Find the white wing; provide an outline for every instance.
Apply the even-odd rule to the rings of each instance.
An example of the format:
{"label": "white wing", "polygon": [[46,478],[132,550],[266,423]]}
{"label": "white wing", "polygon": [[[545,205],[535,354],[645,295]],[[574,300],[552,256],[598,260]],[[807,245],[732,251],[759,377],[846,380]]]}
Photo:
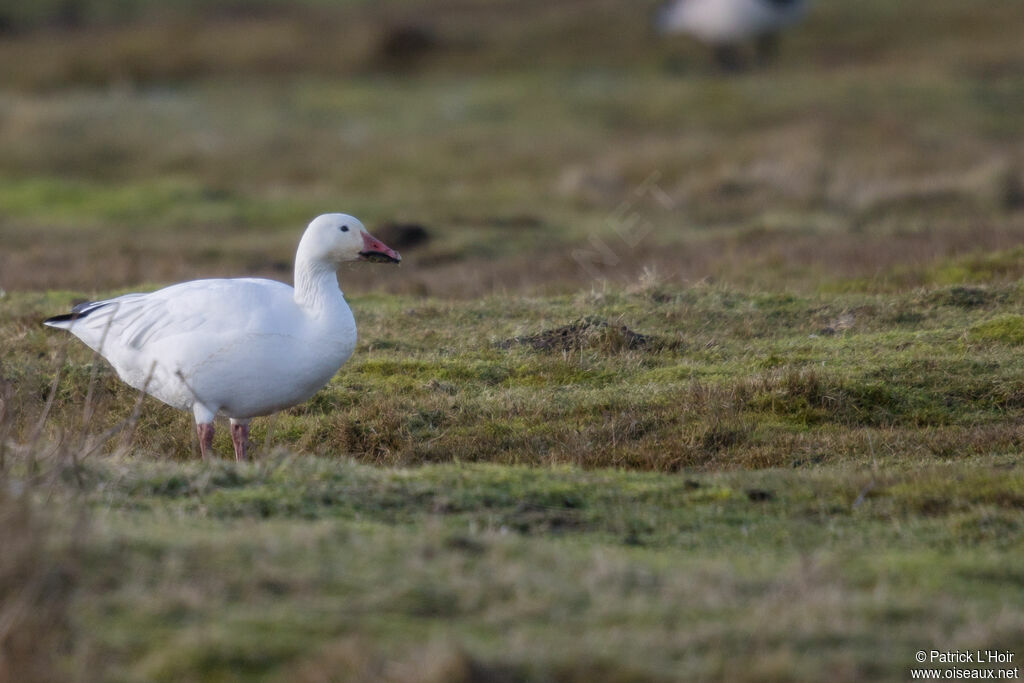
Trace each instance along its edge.
{"label": "white wing", "polygon": [[287,322],[279,319],[269,321],[267,313],[271,309],[281,310],[276,304],[291,302],[293,289],[279,282],[257,279],[220,279],[190,281],[153,292],[128,294],[108,300],[78,305],[69,314],[50,318],[45,324],[70,331],[90,347],[106,356],[144,350],[148,346],[179,335],[188,335],[191,343],[200,335],[215,335],[231,330],[242,332],[267,326],[279,327]]}

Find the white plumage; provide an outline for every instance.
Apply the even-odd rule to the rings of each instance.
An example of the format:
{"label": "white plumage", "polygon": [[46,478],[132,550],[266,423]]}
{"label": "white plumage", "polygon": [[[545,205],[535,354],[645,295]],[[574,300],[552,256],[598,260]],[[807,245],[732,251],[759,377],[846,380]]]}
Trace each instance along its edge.
{"label": "white plumage", "polygon": [[130,294],[108,300],[79,305],[69,314],[47,319],[46,325],[68,330],[109,361],[123,381],[174,407],[193,411],[204,457],[209,454],[215,414],[222,413],[230,417],[236,457],[245,459],[249,420],[303,402],[323,387],[351,355],[357,342],[356,322],[338,286],[336,271],[341,262],[357,259],[398,262],[401,256],[368,234],[359,220],[344,214],[326,214],[313,220],[302,237],[295,259],[295,288],[276,281],[249,278],[197,280],[178,284],[148,294]]}
{"label": "white plumage", "polygon": [[671,0],[661,8],[656,21],[657,27],[662,33],[686,33],[719,50],[731,49],[741,42],[751,39],[770,39],[783,29],[801,19],[807,11],[807,0]]}

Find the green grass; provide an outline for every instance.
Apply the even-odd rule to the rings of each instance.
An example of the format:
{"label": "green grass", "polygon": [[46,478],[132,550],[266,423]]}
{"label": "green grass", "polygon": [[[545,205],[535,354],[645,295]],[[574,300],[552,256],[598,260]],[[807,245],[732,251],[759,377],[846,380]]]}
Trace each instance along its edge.
{"label": "green grass", "polygon": [[[503,297],[461,302],[378,296],[352,297],[362,341],[345,369],[311,401],[253,425],[255,442],[324,454],[346,453],[366,462],[392,465],[465,461],[661,470],[784,467],[806,462],[867,463],[879,460],[929,464],[935,459],[1015,452],[1020,440],[1011,425],[1024,416],[1024,367],[1017,352],[1023,289],[1013,286],[918,290],[901,295],[775,295],[704,286],[678,290],[656,284],[630,292],[613,290],[550,298]],[[20,342],[5,359],[5,375],[13,382],[20,407],[13,416],[26,429],[46,397],[54,370],[62,372],[52,436],[80,410],[94,373],[91,355],[71,338],[41,327],[37,321],[77,298],[12,294],[0,305],[9,314],[6,334]],[[188,416],[147,401],[135,445],[162,457],[193,458]],[[608,333],[581,337],[568,347],[538,348],[518,341],[570,324],[582,313],[629,327],[649,337],[646,346],[630,349]],[[95,367],[100,426],[107,427],[130,414],[137,397],[102,363]]]}
{"label": "green grass", "polygon": [[1019,566],[1024,500],[1019,472],[994,463],[953,463],[916,469],[820,468],[686,476],[548,468],[449,465],[400,470],[370,468],[345,460],[275,455],[253,466],[160,463],[135,459],[87,463],[74,474],[67,470],[56,499],[70,498],[98,513],[81,535],[73,619],[80,643],[113,679],[317,680],[326,675],[361,681],[360,672],[407,668],[406,680],[470,680],[502,676],[515,680],[676,680],[687,678],[819,680],[827,672],[841,680],[905,678],[915,652],[941,634],[943,648],[1014,648],[1024,627],[1017,605],[1024,596]]}
{"label": "green grass", "polygon": [[[0,680],[573,681],[908,680],[917,650],[1019,649],[1024,639],[1024,496],[1021,423],[1024,418],[1024,177],[1019,0],[816,1],[806,22],[783,38],[778,62],[724,77],[699,44],[654,39],[647,27],[655,2],[316,2],[259,4],[49,1],[0,7],[0,218]],[[256,463],[198,462],[190,416],[137,396],[75,340],[38,322],[81,301],[198,277],[260,275],[287,280],[301,227],[316,214],[337,209],[358,215],[373,231],[389,220],[423,223],[431,237],[393,269],[361,263],[339,273],[361,332],[355,356],[314,399],[252,426]],[[403,23],[433,32],[436,47],[404,59],[383,55],[381,44]],[[214,449],[232,452],[222,426]]]}
{"label": "green grass", "polygon": [[[61,666],[93,662],[112,680],[248,679],[319,680],[333,670],[344,680],[469,680],[504,676],[511,680],[738,680],[903,679],[918,648],[1013,648],[1024,630],[1020,601],[1024,502],[1018,424],[1023,410],[1015,336],[1022,289],[1011,286],[918,290],[901,295],[782,296],[712,287],[609,290],[567,297],[449,302],[378,296],[353,299],[362,337],[356,356],[314,400],[254,426],[259,462],[246,466],[194,459],[189,418],[147,401],[128,447],[120,438],[78,464],[80,415],[94,367],[86,351],[68,348],[54,409],[43,433],[40,470],[58,478],[37,486],[56,514],[36,512],[59,530],[86,511],[89,524],[51,551],[70,566],[75,596],[64,617],[76,646]],[[10,428],[25,435],[31,429],[69,340],[37,325],[46,308],[72,295],[7,295],[2,334],[19,342],[5,358]],[[581,310],[640,330],[661,343],[630,351],[607,333],[581,337],[564,350],[507,342],[572,322]],[[128,418],[136,398],[99,365],[92,433]],[[24,454],[7,454],[11,481],[30,481]],[[223,433],[215,447],[231,452]]]}

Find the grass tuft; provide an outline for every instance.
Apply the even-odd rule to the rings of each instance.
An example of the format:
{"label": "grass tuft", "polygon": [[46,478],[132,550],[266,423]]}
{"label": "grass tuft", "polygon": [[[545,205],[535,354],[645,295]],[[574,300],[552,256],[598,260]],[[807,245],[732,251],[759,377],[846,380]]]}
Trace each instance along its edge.
{"label": "grass tuft", "polygon": [[997,342],[1017,346],[1024,344],[1024,316],[1016,314],[1002,314],[976,324],[970,328],[969,332],[971,340]]}

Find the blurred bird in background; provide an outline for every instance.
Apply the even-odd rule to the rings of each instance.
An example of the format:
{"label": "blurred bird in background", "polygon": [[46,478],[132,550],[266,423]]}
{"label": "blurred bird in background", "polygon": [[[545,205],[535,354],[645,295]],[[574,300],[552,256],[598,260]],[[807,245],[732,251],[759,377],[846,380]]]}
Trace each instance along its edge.
{"label": "blurred bird in background", "polygon": [[806,14],[807,0],[670,0],[658,10],[655,25],[660,34],[687,34],[708,45],[713,49],[717,61],[724,70],[737,70],[743,66],[741,48],[745,42],[753,40],[758,60],[766,63],[776,54],[779,32],[798,21]]}

